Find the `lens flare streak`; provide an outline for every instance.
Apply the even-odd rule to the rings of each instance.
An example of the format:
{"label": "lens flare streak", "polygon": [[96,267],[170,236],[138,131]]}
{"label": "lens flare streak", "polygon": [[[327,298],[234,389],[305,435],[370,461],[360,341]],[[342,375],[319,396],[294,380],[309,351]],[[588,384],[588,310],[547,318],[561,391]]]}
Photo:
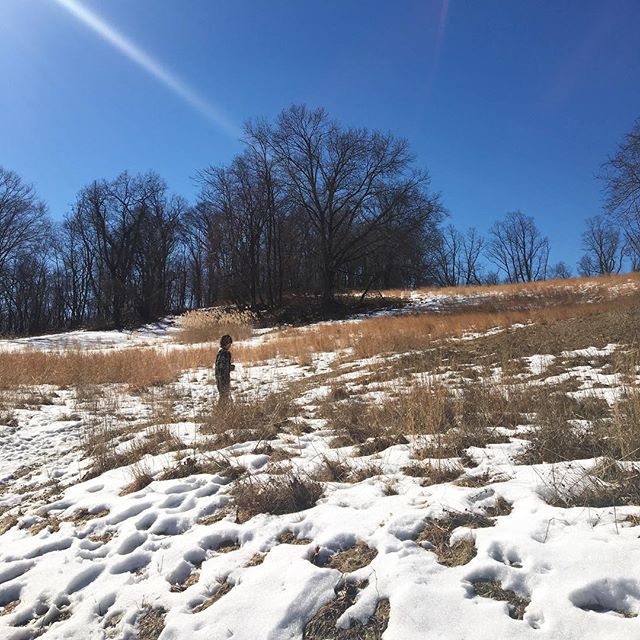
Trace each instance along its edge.
{"label": "lens flare streak", "polygon": [[238,128],[220,112],[183,81],[167,69],[157,60],[119,32],[105,21],[76,0],[53,0],[86,26],[96,33],[105,41],[154,78],[217,126],[228,135],[235,137],[239,134]]}

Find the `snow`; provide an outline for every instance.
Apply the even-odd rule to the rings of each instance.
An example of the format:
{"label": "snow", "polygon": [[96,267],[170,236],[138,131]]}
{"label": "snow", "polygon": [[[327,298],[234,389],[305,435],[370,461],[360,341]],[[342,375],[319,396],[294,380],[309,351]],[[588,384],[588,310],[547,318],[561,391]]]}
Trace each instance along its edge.
{"label": "snow", "polygon": [[146,325],[136,330],[108,331],[94,331],[82,330],[32,337],[0,340],[0,351],[43,350],[41,351],[62,350],[105,350],[117,348],[128,348],[149,346],[165,342],[170,338],[171,334],[178,330],[174,318],[168,318],[159,322]]}
{"label": "snow", "polygon": [[[340,619],[341,626],[369,618],[381,598],[389,598],[391,613],[384,640],[441,639],[594,639],[640,638],[639,618],[625,618],[618,611],[640,614],[640,563],[639,530],[623,519],[640,511],[637,507],[591,509],[550,507],[543,498],[559,474],[575,473],[575,463],[520,465],[513,462],[525,443],[511,432],[510,442],[468,450],[479,465],[469,475],[494,477],[484,488],[447,483],[423,486],[421,479],[404,475],[401,469],[411,462],[412,443],[393,446],[371,456],[358,456],[355,447],[330,448],[331,433],[313,408],[332,391],[326,382],[304,386],[294,400],[300,414],[296,420],[308,433],[282,434],[273,443],[295,455],[289,463],[309,474],[328,456],[361,467],[377,464],[383,473],[356,483],[327,482],[323,496],[310,510],[280,516],[261,514],[239,525],[232,510],[214,523],[204,519],[226,512],[234,482],[219,474],[197,474],[174,480],[155,480],[138,492],[122,495],[133,469],[125,466],[83,481],[88,464],[78,447],[91,421],[71,390],[46,389],[55,396],[52,404],[18,411],[18,426],[0,428],[0,511],[18,515],[18,524],[0,536],[0,639],[136,639],[139,612],[145,605],[167,611],[161,640],[190,638],[208,640],[300,639],[305,623],[330,600],[344,577],[338,570],[313,564],[314,553],[329,554],[362,541],[378,553],[371,563],[349,576],[349,580],[369,580],[355,603]],[[379,357],[336,364],[335,354],[317,354],[309,367],[282,360],[236,368],[236,396],[262,397],[330,371],[336,381],[351,385],[377,365],[392,359]],[[477,552],[468,564],[451,568],[438,563],[436,554],[414,540],[428,520],[442,518],[453,511],[482,515],[499,497],[512,504],[512,512],[495,518],[491,527],[454,529],[451,541],[473,539]],[[170,324],[134,332],[75,332],[20,341],[2,341],[0,349],[104,349],[163,344],[171,332]],[[179,418],[168,425],[190,447],[199,437],[194,409],[214,400],[207,370],[184,373],[174,387],[189,394],[173,407]],[[110,429],[131,422],[133,437],[117,446],[125,448],[144,436],[143,426],[151,414],[142,397],[114,388],[118,404],[106,419]],[[621,377],[583,365],[544,382],[560,382],[571,374],[585,386],[573,396],[600,395],[612,403],[622,390]],[[523,620],[511,619],[505,603],[476,596],[472,582],[497,579],[506,588],[530,599]],[[254,452],[255,441],[222,448],[218,451],[259,478],[270,464],[268,455]],[[530,374],[542,377],[557,357],[540,353],[528,359]],[[141,462],[152,475],[174,463],[172,453],[145,457]],[[385,381],[361,395],[382,401],[401,381]],[[611,355],[618,345],[582,350],[561,353],[562,357]],[[278,536],[289,530],[310,544],[281,544]],[[413,296],[412,304],[435,309],[441,298]],[[59,519],[59,529],[28,530],[47,517]],[[226,582],[232,588],[211,606],[197,611]],[[48,500],[38,488],[54,481],[63,490]],[[198,579],[181,590],[175,588],[197,571]],[[255,554],[266,554],[262,563],[253,565]],[[81,509],[96,517],[78,520]],[[2,608],[19,600],[10,612]],[[593,461],[580,461],[587,469]]]}

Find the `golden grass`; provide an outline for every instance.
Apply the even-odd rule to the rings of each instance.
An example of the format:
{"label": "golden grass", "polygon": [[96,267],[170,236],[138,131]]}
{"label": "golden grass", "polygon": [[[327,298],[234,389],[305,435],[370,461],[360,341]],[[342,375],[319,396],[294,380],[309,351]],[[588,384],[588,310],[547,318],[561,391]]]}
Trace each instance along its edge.
{"label": "golden grass", "polygon": [[223,335],[230,334],[234,340],[244,339],[251,336],[255,318],[250,312],[218,307],[211,309],[189,311],[180,318],[181,330],[175,335],[175,340],[184,344],[189,344],[209,342],[218,342]]}
{"label": "golden grass", "polygon": [[344,550],[339,551],[330,555],[326,561],[318,563],[319,565],[338,570],[342,574],[351,573],[367,566],[374,560],[378,553],[377,550],[370,547],[363,542],[359,542],[354,545]]}
{"label": "golden grass", "polygon": [[137,621],[137,638],[140,640],[157,640],[164,628],[167,611],[162,608],[152,608],[151,605],[146,605],[140,612]]}
{"label": "golden grass", "polygon": [[[384,290],[380,292],[386,298],[406,298],[413,293],[426,296],[430,294],[435,295],[498,295],[515,296],[523,294],[539,294],[547,296],[552,290],[575,290],[582,288],[592,294],[608,295],[613,287],[618,287],[627,285],[631,288],[635,286],[640,286],[640,273],[633,272],[625,274],[616,274],[588,277],[577,277],[565,279],[552,279],[526,283],[449,287],[435,288],[431,287],[423,288],[412,291],[393,289]],[[355,296],[362,292],[354,292]]]}
{"label": "golden grass", "polygon": [[[233,346],[235,361],[250,363],[277,358],[297,359],[301,364],[312,364],[314,354],[349,349],[351,357],[364,358],[386,353],[404,353],[432,348],[440,341],[497,328],[505,329],[516,324],[534,323],[538,326],[553,324],[564,320],[608,313],[629,313],[640,306],[640,292],[632,288],[617,294],[615,298],[595,303],[582,300],[580,295],[568,295],[553,304],[544,294],[531,299],[523,306],[513,300],[484,308],[472,305],[467,308],[456,307],[442,313],[428,312],[367,318],[358,322],[332,322],[306,327],[285,329],[266,336],[259,344]],[[216,347],[203,345],[176,349],[142,348],[96,352],[71,351],[59,352],[27,351],[3,353],[0,359],[0,388],[14,388],[21,385],[51,384],[62,387],[123,383],[139,389],[173,382],[183,370],[213,366]],[[597,280],[600,289],[605,291],[614,284],[634,283],[639,279],[635,276],[613,278]],[[185,318],[199,318],[186,321],[211,330],[207,313],[193,312]],[[536,286],[544,292],[549,283],[534,283],[513,289],[519,291]],[[241,337],[250,327],[238,321],[235,337]]]}
{"label": "golden grass", "polygon": [[114,383],[128,384],[135,388],[144,388],[154,385],[161,385],[174,381],[182,371],[199,367],[211,367],[215,357],[215,350],[211,347],[193,347],[185,349],[162,350],[153,348],[139,348],[101,352],[65,351],[61,352],[28,351],[4,353],[0,359],[0,388],[9,388],[21,385],[34,385],[51,384],[61,387],[95,385]]}
{"label": "golden grass", "polygon": [[366,358],[385,353],[401,353],[433,347],[436,341],[448,338],[458,338],[468,334],[485,332],[491,329],[503,329],[519,324],[535,323],[543,325],[573,318],[585,317],[612,311],[626,311],[639,305],[640,293],[634,290],[629,293],[604,302],[575,301],[570,298],[557,305],[549,305],[549,300],[541,296],[528,302],[524,309],[508,308],[513,302],[504,302],[494,309],[488,304],[488,310],[482,310],[478,305],[441,312],[420,312],[391,316],[379,316],[365,319],[359,322],[344,322],[322,323],[310,328],[294,328],[281,331],[258,344],[235,347],[236,356],[240,362],[256,362],[276,358],[292,358],[308,362],[312,354],[349,349],[355,358]]}
{"label": "golden grass", "polygon": [[613,417],[608,435],[611,441],[609,454],[627,460],[640,460],[640,391],[637,387],[625,389],[625,393],[615,403],[613,409]]}
{"label": "golden grass", "polygon": [[591,469],[585,470],[580,466],[569,467],[563,473],[555,474],[546,483],[545,499],[552,505],[564,507],[613,507],[623,505],[638,505],[640,501],[640,471],[636,465],[630,464],[622,464],[610,457],[602,457]]}

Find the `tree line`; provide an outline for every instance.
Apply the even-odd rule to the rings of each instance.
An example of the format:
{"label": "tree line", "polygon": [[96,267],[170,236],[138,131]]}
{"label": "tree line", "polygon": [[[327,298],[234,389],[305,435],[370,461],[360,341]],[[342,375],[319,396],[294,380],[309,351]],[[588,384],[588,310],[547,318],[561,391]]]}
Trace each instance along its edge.
{"label": "tree line", "polygon": [[[171,312],[228,302],[257,309],[278,307],[293,295],[313,295],[329,306],[339,290],[425,286],[452,286],[504,282],[525,282],[572,275],[565,263],[549,264],[549,242],[530,215],[515,210],[494,223],[485,237],[474,228],[463,231],[444,223],[447,215],[439,194],[431,189],[429,173],[417,166],[407,141],[391,134],[340,125],[323,110],[292,105],[271,122],[261,120],[245,125],[242,151],[225,166],[208,166],[197,174],[199,192],[194,204],[169,191],[165,182],[155,173],[131,175],[127,171],[112,179],[96,180],[82,188],[62,221],[54,224],[32,186],[11,170],[0,168],[0,333],[23,334],[84,326],[120,327],[151,321]],[[587,219],[582,237],[584,253],[577,267],[580,275],[610,274],[640,265],[640,120],[602,169],[607,198],[605,213]]]}

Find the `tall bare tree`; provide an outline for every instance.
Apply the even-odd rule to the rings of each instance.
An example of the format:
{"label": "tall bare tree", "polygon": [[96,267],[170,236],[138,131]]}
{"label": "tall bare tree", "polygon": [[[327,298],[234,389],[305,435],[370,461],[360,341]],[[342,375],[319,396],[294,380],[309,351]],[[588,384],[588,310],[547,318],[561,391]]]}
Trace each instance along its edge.
{"label": "tall bare tree", "polygon": [[303,106],[293,106],[280,114],[274,126],[262,125],[258,131],[249,125],[246,132],[249,139],[260,137],[266,139],[273,159],[284,173],[292,206],[303,212],[317,239],[320,258],[321,288],[324,299],[328,301],[333,298],[339,272],[350,262],[360,260],[374,251],[379,244],[385,242],[384,228],[391,229],[397,220],[412,218],[418,227],[441,217],[442,209],[437,196],[430,193],[428,175],[415,169],[407,142],[388,134],[353,128],[342,128],[322,109],[310,110]]}
{"label": "tall bare tree", "polygon": [[586,228],[582,235],[582,247],[585,253],[580,262],[579,268],[582,275],[606,275],[620,272],[623,266],[626,252],[624,239],[618,226],[603,216],[599,215],[586,219]]}
{"label": "tall bare tree", "polygon": [[43,202],[39,200],[32,186],[23,182],[21,178],[14,172],[0,167],[0,274],[21,251],[25,251],[35,243],[39,244],[48,233],[49,227],[46,217],[46,207]]}
{"label": "tall bare tree", "polygon": [[116,327],[121,327],[126,320],[149,319],[163,312],[166,307],[166,265],[177,236],[176,226],[183,209],[182,201],[166,198],[166,184],[155,174],[133,175],[124,172],[112,180],[97,181],[80,191],[69,222],[80,236],[86,254],[94,257],[93,268],[89,274],[89,281],[96,307],[96,319],[109,321]]}
{"label": "tall bare tree", "polygon": [[544,279],[547,274],[549,255],[549,242],[547,237],[542,235],[535,223],[533,218],[519,211],[506,213],[504,218],[493,225],[489,233],[490,237],[487,247],[487,254],[490,260],[505,274],[508,281],[513,283],[520,282],[528,282]]}
{"label": "tall bare tree", "polygon": [[622,226],[630,252],[635,256],[640,256],[640,119],[638,119],[629,133],[625,135],[615,154],[603,165],[603,171],[600,177],[604,181],[607,198],[606,206],[608,210]]}
{"label": "tall bare tree", "polygon": [[462,268],[461,272],[462,278],[462,282],[466,285],[473,285],[480,284],[483,278],[481,272],[480,262],[485,243],[484,237],[479,234],[476,228],[473,227],[468,229],[463,239],[462,252]]}

